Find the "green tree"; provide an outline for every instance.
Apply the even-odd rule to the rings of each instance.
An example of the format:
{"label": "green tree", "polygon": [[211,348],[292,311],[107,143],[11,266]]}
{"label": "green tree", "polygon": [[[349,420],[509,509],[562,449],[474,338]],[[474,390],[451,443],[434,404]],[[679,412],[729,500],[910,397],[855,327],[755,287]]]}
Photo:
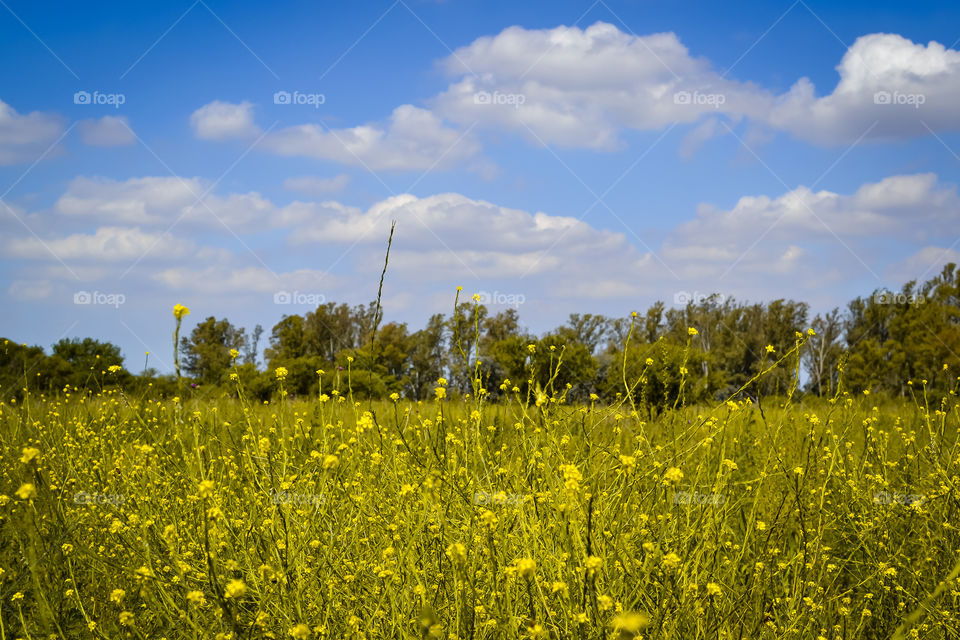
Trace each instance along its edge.
{"label": "green tree", "polygon": [[245,342],[245,329],[235,327],[226,319],[218,320],[212,315],[194,328],[189,337],[182,338],[180,347],[184,357],[184,368],[191,375],[207,383],[217,383],[232,364],[231,349],[241,350]]}

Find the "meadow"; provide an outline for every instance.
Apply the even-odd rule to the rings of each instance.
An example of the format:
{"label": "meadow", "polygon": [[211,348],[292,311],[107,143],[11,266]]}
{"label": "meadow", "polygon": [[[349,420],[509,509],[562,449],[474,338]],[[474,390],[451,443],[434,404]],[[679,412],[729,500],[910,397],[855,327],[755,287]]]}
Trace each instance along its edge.
{"label": "meadow", "polygon": [[250,399],[237,379],[233,396],[206,397],[185,388],[180,397],[131,396],[119,385],[94,393],[29,394],[0,403],[0,638],[459,638],[957,638],[959,633],[960,454],[956,390],[936,397],[918,383],[906,399],[839,389],[829,399],[797,394],[798,356],[808,336],[797,333],[796,345],[758,375],[786,369],[795,382],[778,396],[747,398],[742,395],[648,414],[640,394],[623,366],[624,389],[615,401],[569,402],[565,386],[483,388],[482,376],[473,379],[472,393],[454,393],[441,378],[429,400],[353,398],[349,369],[338,388],[319,387],[316,397],[288,397],[283,367],[272,371],[278,394],[268,402]]}

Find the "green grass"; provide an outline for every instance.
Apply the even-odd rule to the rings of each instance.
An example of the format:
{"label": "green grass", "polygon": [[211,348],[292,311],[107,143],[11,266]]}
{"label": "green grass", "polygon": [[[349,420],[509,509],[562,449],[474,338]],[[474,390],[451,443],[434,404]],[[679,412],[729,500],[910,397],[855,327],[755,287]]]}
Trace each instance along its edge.
{"label": "green grass", "polygon": [[147,402],[115,392],[96,397],[40,398],[0,405],[0,554],[3,638],[609,638],[889,638],[914,611],[904,637],[943,638],[960,634],[955,564],[960,543],[960,454],[956,397],[931,405],[861,397],[807,402],[765,398],[762,407],[742,402],[667,411],[650,423],[626,403],[620,406],[572,406],[547,398],[538,406],[521,398],[497,406],[462,397],[426,402],[289,401],[256,405],[235,399]]}

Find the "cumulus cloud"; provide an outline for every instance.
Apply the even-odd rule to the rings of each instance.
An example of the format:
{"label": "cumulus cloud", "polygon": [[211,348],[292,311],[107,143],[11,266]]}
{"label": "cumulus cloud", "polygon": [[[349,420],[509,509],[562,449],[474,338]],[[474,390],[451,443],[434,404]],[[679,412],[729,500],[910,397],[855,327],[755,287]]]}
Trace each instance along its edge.
{"label": "cumulus cloud", "polygon": [[637,275],[645,259],[621,234],[597,229],[575,218],[509,208],[453,193],[420,198],[407,194],[391,197],[367,209],[344,208],[336,215],[308,227],[297,228],[290,236],[295,243],[364,244],[374,246],[379,253],[391,220],[398,221],[391,258],[391,268],[419,279],[435,281],[458,277],[472,279],[530,279],[513,286],[541,287],[534,282],[549,274],[557,286],[551,288],[562,290],[574,283],[601,276],[606,269]]}
{"label": "cumulus cloud", "polygon": [[[842,194],[826,190],[814,191],[802,186],[778,196],[744,196],[729,210],[701,204],[694,219],[679,225],[671,231],[659,250],[659,255],[676,274],[704,289],[753,295],[800,295],[803,289],[822,287],[825,280],[868,278],[868,286],[878,286],[877,278],[890,274],[888,266],[912,246],[921,246],[945,234],[952,237],[960,235],[960,200],[954,186],[941,184],[933,174],[892,176],[874,183],[864,184],[852,193]],[[916,259],[930,257],[926,253]]]}
{"label": "cumulus cloud", "polygon": [[254,121],[253,104],[245,101],[239,104],[234,104],[221,101],[214,101],[203,106],[193,112],[190,118],[190,123],[196,136],[201,139],[218,141],[254,138],[262,132]]}
{"label": "cumulus cloud", "polygon": [[288,272],[275,272],[263,267],[250,267],[234,268],[222,265],[217,265],[199,268],[191,267],[175,267],[163,270],[155,275],[154,279],[169,289],[177,291],[225,295],[234,294],[269,294],[298,292],[319,297],[323,295],[322,291],[328,290],[337,285],[339,279],[321,270],[301,269]]}
{"label": "cumulus cloud", "polygon": [[896,282],[905,282],[911,280],[924,281],[929,279],[940,272],[947,263],[960,264],[960,251],[953,247],[930,246],[923,247],[908,257],[889,266],[886,272],[889,277]]}
{"label": "cumulus cloud", "polygon": [[57,115],[38,112],[32,112],[28,114],[20,114],[12,107],[0,99],[0,166],[31,162],[42,156],[62,134],[64,130],[63,118]]}
{"label": "cumulus cloud", "polygon": [[[78,260],[91,260],[101,262],[129,261],[151,256],[166,259],[176,259],[197,254],[198,248],[194,242],[165,233],[152,233],[136,228],[106,226],[98,228],[93,234],[80,233],[44,241],[35,237],[11,238],[4,247],[5,254],[11,257],[27,259],[48,259],[52,253],[62,261]],[[206,257],[228,257],[230,252],[204,249]]]}
{"label": "cumulus cloud", "polygon": [[902,138],[926,135],[931,131],[946,131],[960,129],[960,112],[955,108],[960,100],[960,53],[934,41],[924,45],[895,34],[878,33],[859,37],[846,53],[837,68],[841,79],[830,94],[817,98],[813,84],[806,78],[799,80],[788,93],[778,98],[766,119],[772,127],[789,131],[797,137],[819,144],[832,144],[855,141],[872,126],[869,138]]}
{"label": "cumulus cloud", "polygon": [[385,126],[369,124],[349,128],[329,129],[317,124],[307,124],[288,127],[267,135],[261,144],[262,148],[279,155],[311,157],[374,170],[414,170],[447,169],[478,154],[480,149],[479,144],[469,133],[448,126],[431,111],[410,105],[401,105],[394,110]]}
{"label": "cumulus cloud", "polygon": [[207,179],[175,177],[139,177],[121,181],[80,176],[71,181],[66,192],[55,202],[53,209],[55,213],[72,219],[94,221],[107,225],[171,225],[175,223],[221,228],[225,225],[228,229],[238,233],[259,229],[283,227],[305,222],[323,213],[326,209],[338,205],[294,202],[281,208],[257,192],[237,193],[221,196],[210,193],[212,183]]}
{"label": "cumulus cloud", "polygon": [[580,148],[609,149],[616,147],[621,129],[657,130],[678,122],[694,122],[705,114],[762,115],[771,104],[774,96],[750,84],[728,80],[713,70],[708,61],[693,57],[673,32],[639,36],[624,33],[612,24],[599,22],[585,29],[564,26],[548,29],[507,28],[496,36],[480,38],[455,52],[443,63],[449,73],[462,77],[431,102],[437,113],[462,124],[478,122],[486,126],[516,131],[536,141]]}
{"label": "cumulus cloud", "polygon": [[124,116],[105,116],[99,119],[89,119],[81,121],[78,126],[84,143],[91,146],[121,146],[136,143],[136,137],[129,123],[128,119]]}
{"label": "cumulus cloud", "polygon": [[[895,34],[870,34],[858,38],[836,67],[841,79],[829,94],[818,97],[810,79],[801,78],[782,96],[750,83],[736,81],[716,71],[708,60],[694,57],[673,32],[640,36],[623,33],[615,25],[599,22],[585,29],[563,26],[550,29],[507,28],[495,36],[483,37],[456,51],[444,61],[444,68],[458,79],[430,102],[436,112],[452,121],[517,132],[536,142],[579,148],[614,149],[625,129],[660,130],[675,124],[692,123],[709,116],[722,115],[732,120],[746,118],[758,125],[788,132],[795,137],[821,145],[845,144],[860,139],[885,139],[910,137],[960,128],[960,113],[954,107],[960,99],[960,53],[933,41],[924,45]],[[684,149],[713,135],[713,124],[695,131]]]}

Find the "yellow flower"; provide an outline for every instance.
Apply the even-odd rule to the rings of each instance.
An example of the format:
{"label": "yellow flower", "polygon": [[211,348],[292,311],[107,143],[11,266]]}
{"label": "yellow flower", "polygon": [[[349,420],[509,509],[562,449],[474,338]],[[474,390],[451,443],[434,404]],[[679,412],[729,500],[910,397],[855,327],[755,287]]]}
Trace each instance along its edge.
{"label": "yellow flower", "polygon": [[437,387],[434,389],[436,397],[438,400],[442,399],[446,397],[446,389],[442,387]]}
{"label": "yellow flower", "polygon": [[611,621],[611,625],[618,639],[625,640],[638,636],[640,632],[650,624],[650,620],[648,616],[644,614],[636,612],[624,612],[614,617]]}
{"label": "yellow flower", "polygon": [[620,455],[619,459],[622,465],[628,469],[632,469],[636,465],[636,460],[634,456]]}
{"label": "yellow flower", "polygon": [[773,353],[775,352],[775,348],[772,345],[768,344],[765,348],[765,352],[768,354]]}
{"label": "yellow flower", "polygon": [[14,493],[22,500],[27,500],[35,498],[37,494],[36,489],[34,485],[30,483],[25,483]]}
{"label": "yellow flower", "polygon": [[647,366],[651,366],[655,363],[654,362],[653,358],[647,357],[649,358],[646,358],[645,363]]}
{"label": "yellow flower", "polygon": [[699,335],[699,334],[698,330],[694,327],[689,327],[688,330],[688,335],[690,336],[694,336]]}
{"label": "yellow flower", "polygon": [[663,558],[663,562],[664,566],[671,570],[677,568],[681,562],[681,558],[675,553],[672,552],[667,554]]}
{"label": "yellow flower", "polygon": [[124,611],[119,614],[119,621],[122,626],[132,626],[134,622],[135,617],[132,613],[128,611]]}
{"label": "yellow flower", "polygon": [[242,580],[234,579],[227,582],[224,592],[227,598],[239,598],[245,595],[247,591],[247,588],[245,584]]}
{"label": "yellow flower", "polygon": [[684,478],[682,471],[678,468],[674,467],[670,467],[665,473],[663,478],[663,482],[676,485]]}
{"label": "yellow flower", "polygon": [[453,543],[447,547],[446,554],[453,563],[463,563],[466,559],[466,549],[464,545],[460,543]]}
{"label": "yellow flower", "polygon": [[522,558],[515,561],[515,569],[520,576],[524,578],[529,579],[533,577],[536,569],[536,562],[530,558]]}
{"label": "yellow flower", "polygon": [[601,595],[597,600],[598,606],[601,611],[606,611],[613,608],[614,602],[610,596],[606,595]]}
{"label": "yellow flower", "polygon": [[277,367],[275,371],[275,375],[277,380],[282,381],[286,378],[288,374],[288,370],[284,367],[280,366],[282,367]]}
{"label": "yellow flower", "polygon": [[322,465],[324,469],[329,469],[336,468],[339,464],[339,458],[335,455],[329,454],[324,457]]}
{"label": "yellow flower", "polygon": [[591,555],[586,559],[584,564],[587,570],[589,575],[592,575],[603,566],[603,560],[599,557]]}
{"label": "yellow flower", "polygon": [[173,311],[173,315],[177,320],[181,320],[183,316],[187,315],[191,312],[189,308],[178,303],[174,306]]}
{"label": "yellow flower", "polygon": [[111,601],[119,605],[123,600],[125,596],[125,591],[122,589],[114,589],[110,595],[110,601]]}
{"label": "yellow flower", "polygon": [[233,348],[234,349],[230,349],[230,355],[232,359],[236,359],[239,355],[239,351],[237,349]]}
{"label": "yellow flower", "polygon": [[400,395],[398,393],[394,392],[395,393],[391,393],[389,397],[392,401],[396,402],[400,399]]}
{"label": "yellow flower", "polygon": [[552,583],[551,588],[552,593],[557,593],[561,594],[561,596],[565,597],[569,594],[569,589],[567,583],[562,581],[556,581]]}
{"label": "yellow flower", "polygon": [[717,583],[709,582],[706,587],[706,592],[708,596],[720,596],[722,592],[720,587]]}
{"label": "yellow flower", "polygon": [[108,368],[108,372],[112,374],[115,374],[122,370],[122,367],[119,365],[110,365]]}
{"label": "yellow flower", "polygon": [[194,590],[187,593],[186,596],[189,602],[194,605],[197,606],[203,605],[205,602],[205,597],[203,592],[198,590]]}
{"label": "yellow flower", "polygon": [[211,497],[215,489],[215,485],[212,480],[203,480],[198,485],[198,493],[201,498],[207,498]]}
{"label": "yellow flower", "polygon": [[529,353],[535,353],[536,351],[536,345],[531,343],[527,345],[527,350],[528,348]]}
{"label": "yellow flower", "polygon": [[22,464],[27,464],[39,457],[41,451],[37,448],[31,447],[27,447],[22,449],[22,455],[20,460]]}
{"label": "yellow flower", "polygon": [[300,623],[290,628],[288,634],[296,640],[304,640],[309,638],[311,632],[309,627],[306,624]]}

